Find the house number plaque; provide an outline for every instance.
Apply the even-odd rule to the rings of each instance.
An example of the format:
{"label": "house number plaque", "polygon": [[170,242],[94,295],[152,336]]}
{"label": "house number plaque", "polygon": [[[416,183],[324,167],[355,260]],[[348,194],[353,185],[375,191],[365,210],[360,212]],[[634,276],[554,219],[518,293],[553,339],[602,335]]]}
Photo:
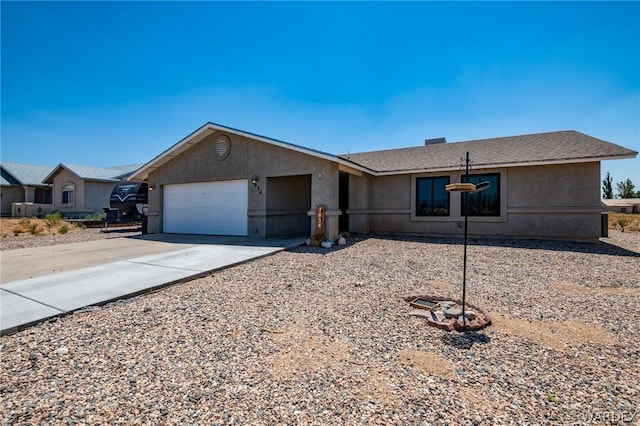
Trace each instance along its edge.
{"label": "house number plaque", "polygon": [[323,205],[318,205],[316,209],[315,221],[316,227],[315,238],[319,241],[324,241],[325,237],[325,221],[326,207]]}

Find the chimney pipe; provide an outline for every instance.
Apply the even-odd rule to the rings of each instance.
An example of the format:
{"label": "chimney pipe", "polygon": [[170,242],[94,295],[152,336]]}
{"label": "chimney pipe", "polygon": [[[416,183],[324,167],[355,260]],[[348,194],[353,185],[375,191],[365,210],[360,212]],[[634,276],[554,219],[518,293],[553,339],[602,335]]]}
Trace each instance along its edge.
{"label": "chimney pipe", "polygon": [[424,142],[425,146],[428,145],[441,144],[446,143],[446,138],[444,137],[440,137],[442,138],[427,139],[426,138]]}

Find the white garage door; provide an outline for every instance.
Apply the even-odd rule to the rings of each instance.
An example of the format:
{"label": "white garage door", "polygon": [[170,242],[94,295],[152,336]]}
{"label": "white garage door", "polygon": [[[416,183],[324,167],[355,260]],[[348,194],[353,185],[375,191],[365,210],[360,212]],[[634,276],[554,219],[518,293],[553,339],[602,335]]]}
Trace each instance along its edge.
{"label": "white garage door", "polygon": [[168,233],[247,236],[248,180],[231,180],[225,181],[164,185],[163,205],[163,232]]}

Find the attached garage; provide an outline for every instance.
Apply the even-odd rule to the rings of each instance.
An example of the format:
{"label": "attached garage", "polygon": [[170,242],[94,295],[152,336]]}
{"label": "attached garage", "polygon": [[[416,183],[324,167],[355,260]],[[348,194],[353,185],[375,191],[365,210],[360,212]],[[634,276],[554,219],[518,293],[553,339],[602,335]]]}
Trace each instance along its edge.
{"label": "attached garage", "polygon": [[248,181],[244,179],[234,180],[165,185],[163,191],[163,232],[170,233],[221,235],[246,236],[248,227]]}

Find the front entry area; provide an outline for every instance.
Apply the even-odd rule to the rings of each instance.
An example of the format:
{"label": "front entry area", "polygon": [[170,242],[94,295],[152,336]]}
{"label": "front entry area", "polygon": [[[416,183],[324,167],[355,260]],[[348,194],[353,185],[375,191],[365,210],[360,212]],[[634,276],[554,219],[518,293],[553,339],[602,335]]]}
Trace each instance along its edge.
{"label": "front entry area", "polygon": [[266,237],[297,235],[309,235],[310,229],[310,218],[307,213],[311,208],[311,174],[300,175],[271,177],[267,177],[266,220]]}
{"label": "front entry area", "polygon": [[240,236],[247,236],[248,218],[248,180],[244,179],[232,180],[164,185],[163,190],[163,233],[171,233]]}

